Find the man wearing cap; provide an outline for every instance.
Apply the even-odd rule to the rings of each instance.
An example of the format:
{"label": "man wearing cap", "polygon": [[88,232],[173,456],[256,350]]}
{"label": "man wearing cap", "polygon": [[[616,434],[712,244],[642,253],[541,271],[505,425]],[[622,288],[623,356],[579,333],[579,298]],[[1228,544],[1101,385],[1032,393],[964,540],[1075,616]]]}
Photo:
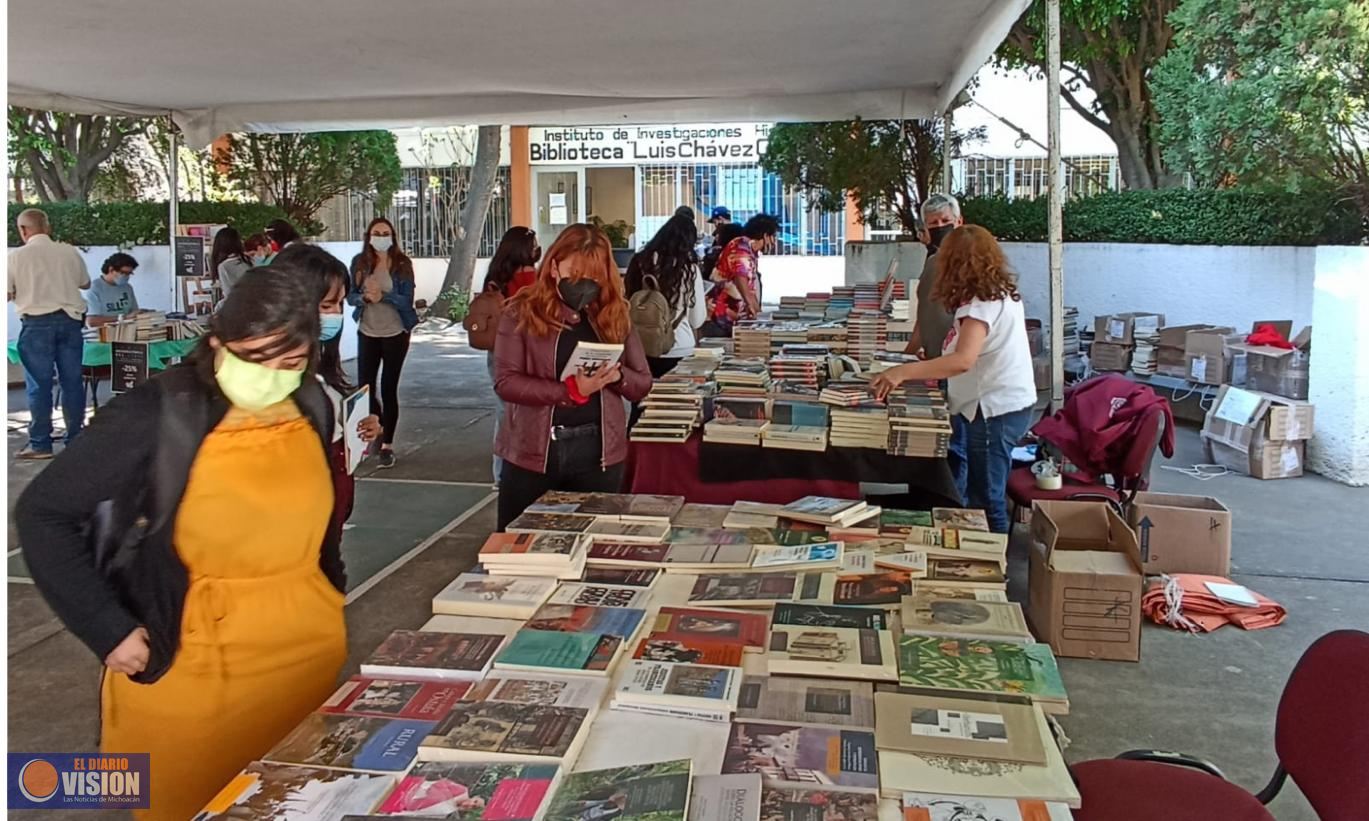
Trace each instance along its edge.
{"label": "man wearing cap", "polygon": [[728,224],[733,220],[729,209],[725,206],[716,206],[712,208],[709,223],[713,225],[715,231],[721,225]]}

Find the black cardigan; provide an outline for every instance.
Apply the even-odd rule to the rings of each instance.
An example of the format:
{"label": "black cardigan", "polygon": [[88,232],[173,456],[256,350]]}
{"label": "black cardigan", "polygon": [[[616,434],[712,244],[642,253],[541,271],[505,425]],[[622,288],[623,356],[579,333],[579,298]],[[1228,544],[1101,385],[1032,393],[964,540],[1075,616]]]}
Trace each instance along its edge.
{"label": "black cardigan", "polygon": [[[157,680],[170,666],[179,645],[182,612],[190,578],[173,545],[175,517],[200,445],[226,414],[230,406],[205,367],[188,363],[177,365],[103,406],[80,435],[28,485],[15,506],[15,520],[24,557],[41,594],[66,626],[102,660],[140,624],[149,631],[151,652],[147,668],[132,679],[146,684]],[[325,457],[329,455],[333,425],[332,406],[316,380],[307,376],[293,397],[318,434]],[[320,566],[338,591],[346,589],[339,536],[329,527],[320,551]],[[115,562],[97,554],[93,528],[134,536],[136,548],[118,551]]]}

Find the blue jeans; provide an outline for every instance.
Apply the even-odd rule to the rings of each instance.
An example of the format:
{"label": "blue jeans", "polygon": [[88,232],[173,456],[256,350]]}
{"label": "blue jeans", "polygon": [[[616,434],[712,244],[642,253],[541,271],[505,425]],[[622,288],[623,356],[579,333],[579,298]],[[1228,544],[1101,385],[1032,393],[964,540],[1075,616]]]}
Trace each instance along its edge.
{"label": "blue jeans", "polygon": [[965,505],[970,508],[985,510],[992,532],[1009,533],[1011,528],[1006,497],[1008,476],[1012,466],[1012,451],[1029,427],[1032,415],[1032,407],[986,419],[981,411],[973,421],[958,415],[954,418],[958,428],[962,429],[967,456],[963,461],[963,467],[957,469],[954,458],[952,464]]}
{"label": "blue jeans", "polygon": [[23,317],[17,346],[25,376],[27,400],[31,418],[29,426],[29,448],[43,452],[52,452],[53,373],[55,369],[61,393],[61,403],[66,426],[66,442],[70,442],[82,430],[85,410],[85,388],[82,376],[82,359],[83,351],[82,322],[61,311],[50,314]]}
{"label": "blue jeans", "polygon": [[[504,403],[495,393],[494,438],[496,442],[504,410]],[[499,485],[503,466],[503,460],[495,454],[492,458],[492,470],[494,483]],[[495,378],[495,365],[494,352],[490,351],[487,355],[487,365],[491,380],[492,386]]]}

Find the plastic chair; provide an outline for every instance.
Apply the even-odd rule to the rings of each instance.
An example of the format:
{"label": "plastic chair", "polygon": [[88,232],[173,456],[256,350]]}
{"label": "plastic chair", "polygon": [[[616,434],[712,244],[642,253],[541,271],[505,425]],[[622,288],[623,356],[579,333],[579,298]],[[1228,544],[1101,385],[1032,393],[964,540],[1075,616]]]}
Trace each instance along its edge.
{"label": "plastic chair", "polygon": [[1116,485],[1078,482],[1065,477],[1060,490],[1045,490],[1037,487],[1030,467],[1016,468],[1010,472],[1008,482],[1008,495],[1016,507],[1030,508],[1033,501],[1042,500],[1108,501],[1123,508],[1130,503],[1137,493],[1148,486],[1152,464],[1164,434],[1165,416],[1161,408],[1153,408],[1142,417],[1143,434],[1135,438],[1113,474]]}
{"label": "plastic chair", "polygon": [[1369,701],[1364,698],[1365,683],[1369,681],[1369,633],[1351,630],[1329,632],[1311,645],[1296,665],[1283,692],[1278,709],[1275,730],[1275,748],[1279,764],[1269,784],[1255,796],[1226,781],[1218,767],[1199,758],[1171,752],[1140,750],[1126,752],[1114,759],[1082,762],[1071,768],[1082,798],[1082,808],[1074,811],[1074,821],[1213,821],[1267,821],[1274,818],[1265,808],[1291,776],[1322,821],[1365,821],[1369,810]]}

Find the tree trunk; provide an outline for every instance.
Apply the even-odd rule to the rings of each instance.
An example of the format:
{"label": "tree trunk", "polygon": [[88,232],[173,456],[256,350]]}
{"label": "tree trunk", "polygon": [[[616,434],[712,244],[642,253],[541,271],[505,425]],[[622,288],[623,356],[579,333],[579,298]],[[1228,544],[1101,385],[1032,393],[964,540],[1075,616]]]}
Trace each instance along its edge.
{"label": "tree trunk", "polygon": [[475,156],[465,203],[460,216],[460,231],[453,244],[452,252],[437,302],[433,312],[437,315],[446,315],[449,304],[443,295],[454,289],[470,293],[479,246],[492,197],[499,163],[501,126],[479,126]]}

